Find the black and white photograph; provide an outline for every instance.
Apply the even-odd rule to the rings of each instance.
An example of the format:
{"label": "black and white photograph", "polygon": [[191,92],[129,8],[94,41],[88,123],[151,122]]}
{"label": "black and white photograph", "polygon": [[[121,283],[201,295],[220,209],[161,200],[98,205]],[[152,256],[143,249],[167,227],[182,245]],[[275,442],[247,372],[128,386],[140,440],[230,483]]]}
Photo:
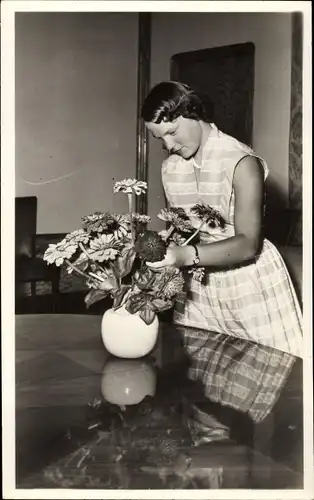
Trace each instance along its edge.
{"label": "black and white photograph", "polygon": [[1,172],[3,497],[7,499],[68,498],[182,499],[235,498],[313,499],[313,466],[311,204],[311,2],[208,2],[4,1],[1,6],[1,121],[2,151]]}

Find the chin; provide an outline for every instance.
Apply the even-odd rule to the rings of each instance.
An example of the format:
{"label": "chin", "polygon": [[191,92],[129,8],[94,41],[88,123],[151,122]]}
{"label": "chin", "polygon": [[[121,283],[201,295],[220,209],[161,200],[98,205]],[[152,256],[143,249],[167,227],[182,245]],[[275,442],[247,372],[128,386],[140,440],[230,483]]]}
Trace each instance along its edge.
{"label": "chin", "polygon": [[184,159],[188,160],[192,158],[195,154],[195,152],[194,152],[189,149],[184,149],[186,150],[180,151],[180,157],[181,155]]}

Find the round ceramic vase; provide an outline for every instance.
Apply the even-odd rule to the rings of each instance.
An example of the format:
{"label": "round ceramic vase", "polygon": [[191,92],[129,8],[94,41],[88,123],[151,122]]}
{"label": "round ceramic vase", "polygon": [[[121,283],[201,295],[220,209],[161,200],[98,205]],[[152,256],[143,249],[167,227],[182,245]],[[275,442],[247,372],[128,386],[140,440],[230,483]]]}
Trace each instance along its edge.
{"label": "round ceramic vase", "polygon": [[140,358],[148,354],[155,346],[158,334],[159,323],[157,315],[156,315],[152,324],[148,325],[140,318],[138,314],[129,314],[123,306],[117,310],[109,309],[103,315],[101,326],[101,332],[104,345],[108,352],[116,357],[125,358]]}

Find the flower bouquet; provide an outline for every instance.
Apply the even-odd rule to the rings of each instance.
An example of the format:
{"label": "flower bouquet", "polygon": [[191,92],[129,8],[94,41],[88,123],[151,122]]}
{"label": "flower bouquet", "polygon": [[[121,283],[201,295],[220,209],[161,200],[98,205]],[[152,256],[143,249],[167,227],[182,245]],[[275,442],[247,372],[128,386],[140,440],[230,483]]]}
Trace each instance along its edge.
{"label": "flower bouquet", "polygon": [[[50,244],[44,255],[44,260],[49,264],[64,265],[69,274],[76,273],[84,279],[89,290],[85,298],[87,307],[104,298],[110,296],[113,302],[113,311],[123,307],[132,315],[137,313],[146,325],[152,324],[157,313],[173,308],[176,296],[183,290],[184,279],[180,270],[175,267],[166,267],[159,269],[154,269],[147,266],[146,262],[156,262],[164,259],[169,244],[185,245],[197,237],[205,224],[223,227],[224,222],[219,213],[210,207],[196,204],[190,211],[200,220],[199,228],[195,229],[190,220],[190,215],[183,209],[174,207],[161,210],[158,217],[171,225],[168,229],[159,233],[146,228],[147,224],[152,219],[148,216],[133,212],[134,197],[143,194],[147,189],[147,183],[133,179],[125,179],[114,184],[113,189],[114,193],[122,192],[128,196],[128,213],[96,212],[82,218],[82,224],[80,228],[68,234],[58,244]],[[201,275],[202,268],[193,270],[197,279],[197,273]]]}

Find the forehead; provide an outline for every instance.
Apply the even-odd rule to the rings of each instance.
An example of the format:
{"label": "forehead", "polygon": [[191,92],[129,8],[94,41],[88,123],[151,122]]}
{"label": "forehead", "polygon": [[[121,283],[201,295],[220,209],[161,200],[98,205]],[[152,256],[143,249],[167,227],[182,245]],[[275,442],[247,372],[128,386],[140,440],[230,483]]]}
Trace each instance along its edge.
{"label": "forehead", "polygon": [[173,122],[164,122],[158,123],[150,122],[146,122],[145,124],[147,128],[152,134],[155,138],[161,138],[176,127],[176,124]]}

